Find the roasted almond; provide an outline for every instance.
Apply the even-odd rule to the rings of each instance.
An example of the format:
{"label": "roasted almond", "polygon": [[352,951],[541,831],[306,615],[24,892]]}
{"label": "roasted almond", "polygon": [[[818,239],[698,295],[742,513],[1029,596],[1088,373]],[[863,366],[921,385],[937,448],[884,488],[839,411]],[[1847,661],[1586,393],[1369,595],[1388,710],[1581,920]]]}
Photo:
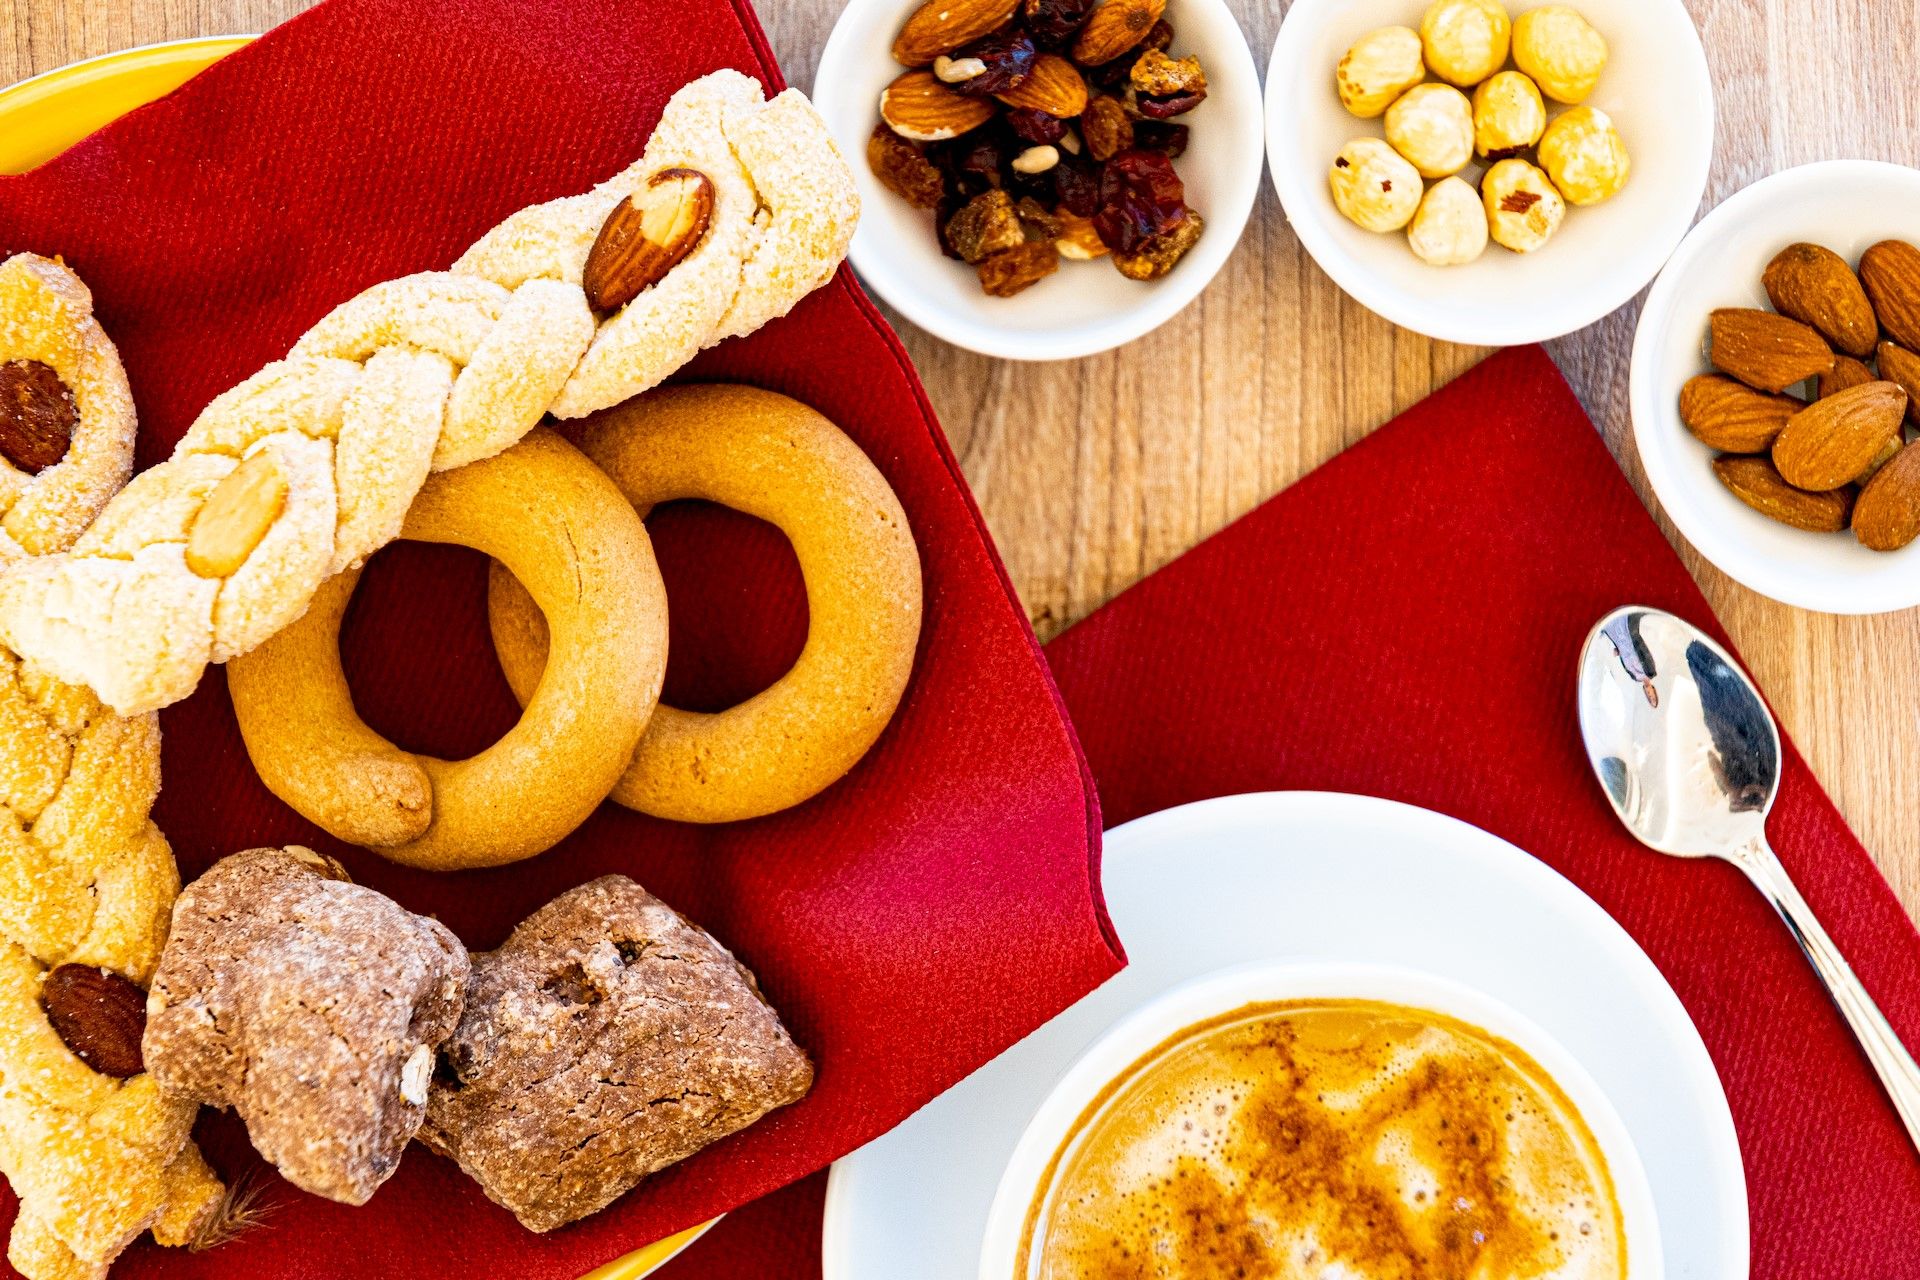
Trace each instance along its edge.
{"label": "roasted almond", "polygon": [[70,1051],[101,1075],[124,1079],[143,1071],[141,1043],[146,1021],[146,995],[138,986],[120,974],[88,965],[62,964],[48,972],[41,988],[41,1003],[51,1027]]}
{"label": "roasted almond", "polygon": [[1079,69],[1067,59],[1054,54],[1042,54],[1037,59],[1028,77],[1022,84],[997,96],[999,101],[1015,108],[1037,110],[1051,116],[1067,119],[1078,117],[1087,108],[1089,97],[1086,81]]}
{"label": "roasted almond", "polygon": [[79,413],[71,391],[53,368],[38,361],[22,359],[0,363],[0,455],[21,471],[34,475],[62,461],[69,449]]}
{"label": "roasted almond", "polygon": [[1879,323],[1860,280],[1844,259],[1829,249],[1809,243],[1795,243],[1778,253],[1763,273],[1762,283],[1776,311],[1815,328],[1834,348],[1857,358],[1870,357],[1879,335]]}
{"label": "roasted almond", "polygon": [[890,84],[882,94],[879,113],[886,124],[902,137],[921,142],[941,141],[956,137],[986,123],[993,118],[996,109],[991,101],[958,93],[939,80],[931,71],[913,71],[903,75]]}
{"label": "roasted almond", "polygon": [[1878,348],[1878,366],[1881,377],[1901,387],[1908,395],[1907,413],[1908,421],[1920,428],[1920,356],[1894,342],[1883,341]]}
{"label": "roasted almond", "polygon": [[1879,376],[1873,369],[1862,361],[1846,355],[1837,355],[1833,368],[1819,377],[1817,398],[1824,398],[1842,390],[1879,380]]}
{"label": "roasted almond", "polygon": [[589,305],[599,311],[615,311],[658,282],[699,245],[710,228],[715,192],[708,176],[694,169],[671,168],[652,174],[644,187],[623,199],[606,218],[585,263],[582,283]]}
{"label": "roasted almond", "polygon": [[1894,551],[1910,545],[1920,534],[1920,441],[1905,446],[1873,476],[1860,493],[1853,516],[1853,528],[1860,542],[1871,550]]}
{"label": "roasted almond", "polygon": [[897,37],[892,50],[895,60],[908,67],[928,66],[937,57],[949,53],[994,31],[1011,19],[1018,5],[1018,0],[929,0],[910,16]]}
{"label": "roasted almond", "polygon": [[1110,62],[1140,45],[1165,12],[1168,0],[1106,0],[1093,12],[1081,28],[1072,49],[1073,60],[1084,66],[1096,66]]}
{"label": "roasted almond", "polygon": [[1881,381],[1854,387],[1813,403],[1793,416],[1773,442],[1772,459],[1783,479],[1797,488],[1813,491],[1830,490],[1855,481],[1865,474],[1890,440],[1898,438],[1907,405],[1907,394],[1893,383]]}
{"label": "roasted almond", "polygon": [[1860,265],[1860,276],[1880,323],[1897,343],[1911,351],[1920,351],[1920,249],[1905,241],[1890,240],[1871,246],[1863,256]]}
{"label": "roasted almond", "polygon": [[1777,393],[1799,382],[1831,370],[1835,354],[1816,330],[1798,321],[1760,309],[1726,308],[1711,313],[1711,357],[1714,366],[1757,389]]}
{"label": "roasted almond", "polygon": [[1807,492],[1788,485],[1768,458],[1761,456],[1726,456],[1714,460],[1712,468],[1716,476],[1730,492],[1751,508],[1781,523],[1812,532],[1839,532],[1847,527],[1855,494],[1851,488],[1822,492]]}
{"label": "roasted almond", "polygon": [[275,459],[265,449],[247,457],[215,487],[193,520],[185,553],[186,567],[202,578],[228,578],[242,567],[284,509],[289,490],[288,483]]}
{"label": "roasted almond", "polygon": [[1679,397],[1679,410],[1682,422],[1694,436],[1710,447],[1727,453],[1750,454],[1765,452],[1791,417],[1805,407],[1804,402],[1794,397],[1757,391],[1725,375],[1707,374],[1688,380]]}

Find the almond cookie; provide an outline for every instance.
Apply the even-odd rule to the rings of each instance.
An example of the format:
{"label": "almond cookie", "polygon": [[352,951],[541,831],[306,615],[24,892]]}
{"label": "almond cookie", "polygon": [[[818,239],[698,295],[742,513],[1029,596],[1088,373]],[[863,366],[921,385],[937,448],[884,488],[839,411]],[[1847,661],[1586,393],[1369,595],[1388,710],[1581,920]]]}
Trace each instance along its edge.
{"label": "almond cookie", "polygon": [[812,107],[792,89],[766,102],[759,83],[728,70],[691,82],[672,97],[641,160],[591,191],[514,213],[445,270],[379,284],[325,316],[288,355],[209,404],[167,460],[128,486],[69,554],[23,562],[0,576],[0,639],[126,714],[163,707],[191,693],[206,665],[246,653],[300,617],[324,580],[353,568],[394,537],[428,474],[500,454],[550,413],[570,418],[608,407],[657,384],[705,347],[782,315],[838,268],[859,213],[851,172]]}
{"label": "almond cookie", "polygon": [[[805,579],[809,610],[808,640],[792,669],[769,688],[726,712],[702,714],[660,705],[611,798],[638,811],[683,822],[725,822],[760,816],[803,802],[839,779],[859,761],[890,721],[911,675],[921,618],[921,579],[917,549],[904,511],[886,480],[854,442],[819,413],[788,397],[744,386],[711,385],[664,388],[595,417],[585,427],[581,446],[643,515],[657,503],[698,497],[772,522],[790,539]],[[490,586],[490,617],[495,645],[509,683],[524,706],[542,686],[549,622],[508,565],[495,564]]]}

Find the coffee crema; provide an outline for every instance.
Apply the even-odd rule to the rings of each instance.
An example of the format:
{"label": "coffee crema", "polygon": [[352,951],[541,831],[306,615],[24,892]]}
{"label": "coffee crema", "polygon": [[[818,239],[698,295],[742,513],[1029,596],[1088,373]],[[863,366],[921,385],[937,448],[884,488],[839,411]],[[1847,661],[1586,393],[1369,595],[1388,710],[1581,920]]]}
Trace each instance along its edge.
{"label": "coffee crema", "polygon": [[1040,1280],[1309,1280],[1623,1280],[1627,1245],[1618,1201],[1602,1150],[1570,1099],[1524,1049],[1436,1011],[1362,1000],[1316,1000],[1252,1005],[1185,1029],[1137,1061],[1087,1107],[1053,1159],[1025,1223],[1015,1276]]}

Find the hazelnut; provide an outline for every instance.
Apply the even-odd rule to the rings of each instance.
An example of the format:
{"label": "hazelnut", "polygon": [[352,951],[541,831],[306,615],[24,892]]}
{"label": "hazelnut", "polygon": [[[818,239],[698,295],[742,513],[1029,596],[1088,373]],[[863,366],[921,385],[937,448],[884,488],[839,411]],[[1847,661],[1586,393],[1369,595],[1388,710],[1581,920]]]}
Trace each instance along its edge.
{"label": "hazelnut", "polygon": [[1436,75],[1462,88],[1472,87],[1496,73],[1507,60],[1513,26],[1504,7],[1495,0],[1435,0],[1424,16],[1421,29],[1426,64]]}
{"label": "hazelnut", "polygon": [[1580,207],[1606,201],[1625,187],[1630,171],[1630,160],[1623,140],[1607,114],[1594,107],[1582,106],[1563,113],[1547,128],[1539,146],[1539,161],[1567,201]]}
{"label": "hazelnut", "polygon": [[1534,82],[1522,73],[1507,71],[1496,74],[1476,88],[1472,101],[1476,150],[1481,156],[1494,159],[1506,158],[1537,143],[1545,129],[1547,120],[1544,102]]}
{"label": "hazelnut", "polygon": [[1336,83],[1341,102],[1355,116],[1368,119],[1379,117],[1400,95],[1426,79],[1420,34],[1402,25],[1378,29],[1361,38],[1348,50],[1337,68]]}
{"label": "hazelnut", "polygon": [[1475,130],[1473,109],[1462,91],[1444,84],[1422,84],[1407,92],[1388,109],[1384,121],[1387,140],[1426,178],[1442,178],[1458,172],[1471,160],[1474,149]]}
{"label": "hazelnut", "polygon": [[1348,143],[1337,156],[1329,175],[1333,199],[1340,212],[1361,228],[1378,233],[1402,229],[1411,221],[1423,195],[1423,184],[1418,170],[1387,143],[1376,138],[1361,138]]}
{"label": "hazelnut", "polygon": [[1536,82],[1545,95],[1569,105],[1581,103],[1593,91],[1609,57],[1607,42],[1580,13],[1566,6],[1551,5],[1524,13],[1513,23],[1512,52],[1515,64]]}
{"label": "hazelnut", "polygon": [[1492,240],[1517,253],[1527,253],[1538,249],[1550,239],[1565,217],[1565,201],[1542,170],[1522,159],[1506,159],[1489,169],[1482,181],[1482,198]]}
{"label": "hazelnut", "polygon": [[1408,229],[1409,244],[1416,256],[1430,265],[1449,266],[1469,263],[1482,256],[1489,239],[1488,218],[1478,193],[1464,180],[1456,176],[1439,181],[1425,195]]}

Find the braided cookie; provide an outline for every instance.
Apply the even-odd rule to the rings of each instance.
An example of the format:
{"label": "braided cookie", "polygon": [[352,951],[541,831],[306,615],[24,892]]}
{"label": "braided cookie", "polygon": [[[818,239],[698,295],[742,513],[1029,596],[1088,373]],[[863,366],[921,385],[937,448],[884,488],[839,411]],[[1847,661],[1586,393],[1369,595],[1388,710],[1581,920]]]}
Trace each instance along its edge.
{"label": "braided cookie", "polygon": [[[906,687],[915,655],[922,605],[919,557],[904,511],[886,481],[856,444],[822,415],[787,397],[747,387],[714,385],[665,388],[597,416],[585,429],[582,446],[643,515],[658,503],[694,497],[752,514],[782,529],[793,546],[805,580],[810,614],[806,644],[791,671],[754,698],[714,715],[659,705],[611,798],[641,812],[680,821],[714,823],[761,816],[805,801],[843,776],[868,750],[890,720]],[[490,583],[490,628],[508,682],[523,705],[543,687],[551,615],[522,584],[511,561],[493,567]]]}
{"label": "braided cookie", "polygon": [[165,706],[191,693],[206,665],[247,653],[302,615],[319,587],[394,538],[426,475],[496,455],[520,439],[549,412],[571,418],[615,404],[658,383],[704,347],[778,317],[833,275],[850,239],[859,208],[850,172],[813,108],[794,90],[764,102],[759,84],[733,71],[715,72],[675,93],[640,161],[590,192],[518,211],[475,244],[450,268],[377,285],[324,317],[287,355],[208,405],[166,462],[141,475],[116,498],[69,555],[24,562],[0,574],[0,637],[62,679],[86,684],[123,715]]}
{"label": "braided cookie", "polygon": [[135,436],[135,413],[126,375],[111,341],[93,317],[91,293],[75,274],[60,263],[23,252],[0,262],[0,531],[0,561],[66,550],[128,479]]}
{"label": "braided cookie", "polygon": [[559,654],[549,678],[538,682],[516,727],[480,755],[457,763],[413,755],[391,744],[359,720],[340,662],[337,631],[359,573],[345,573],[324,584],[305,618],[229,666],[229,689],[249,755],[268,789],[328,832],[399,862],[436,871],[509,863],[546,850],[582,823],[614,786],[657,702],[667,658],[667,614],[664,588],[642,523],[606,476],[556,434],[542,428],[502,455],[430,479],[400,533],[403,538],[469,545],[513,566],[553,619]]}

